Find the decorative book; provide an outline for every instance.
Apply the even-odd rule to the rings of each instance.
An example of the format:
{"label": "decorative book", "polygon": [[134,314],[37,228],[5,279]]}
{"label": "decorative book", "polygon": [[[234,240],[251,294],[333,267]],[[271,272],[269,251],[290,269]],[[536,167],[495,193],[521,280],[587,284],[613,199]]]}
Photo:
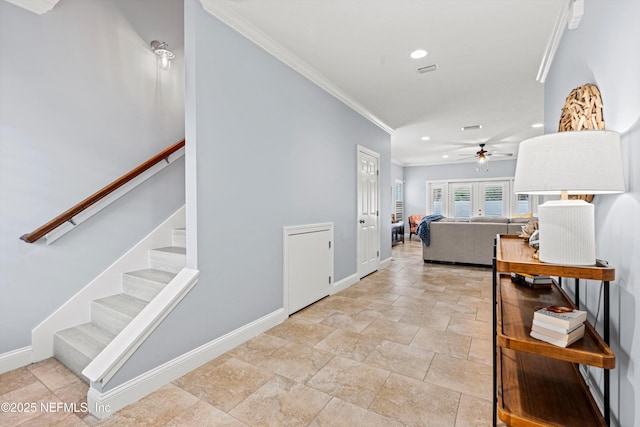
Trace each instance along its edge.
{"label": "decorative book", "polygon": [[540,334],[542,334],[548,337],[566,342],[571,341],[575,338],[580,338],[584,335],[585,327],[584,323],[582,323],[571,330],[567,332],[559,332],[558,329],[562,330],[563,329],[550,327],[545,324],[540,322],[534,321],[532,326],[531,331]]}
{"label": "decorative book", "polygon": [[[520,273],[511,272],[511,281],[516,284],[525,286],[536,289],[545,288],[551,288],[553,280],[550,276],[536,276],[525,275]],[[540,277],[540,279],[536,278]]]}
{"label": "decorative book", "polygon": [[560,347],[566,347],[577,341],[583,337],[583,335],[577,335],[571,338],[563,339],[557,339],[538,332],[532,330],[530,334],[532,337]]}
{"label": "decorative book", "polygon": [[554,305],[537,310],[534,314],[534,319],[547,324],[568,330],[572,329],[585,321],[587,316],[587,311],[579,310],[568,307]]}

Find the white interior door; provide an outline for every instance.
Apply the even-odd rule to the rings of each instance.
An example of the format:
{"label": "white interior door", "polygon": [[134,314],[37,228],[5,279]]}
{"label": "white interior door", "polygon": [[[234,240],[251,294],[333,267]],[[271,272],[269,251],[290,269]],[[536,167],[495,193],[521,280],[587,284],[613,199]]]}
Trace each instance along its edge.
{"label": "white interior door", "polygon": [[358,273],[361,278],[377,270],[380,264],[380,254],[379,250],[380,240],[379,217],[379,154],[359,146],[358,151],[358,245]]}

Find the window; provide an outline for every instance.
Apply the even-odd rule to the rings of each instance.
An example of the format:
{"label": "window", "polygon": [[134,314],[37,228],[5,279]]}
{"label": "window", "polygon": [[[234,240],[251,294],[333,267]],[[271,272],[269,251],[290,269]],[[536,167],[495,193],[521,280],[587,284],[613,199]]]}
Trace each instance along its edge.
{"label": "window", "polygon": [[442,195],[443,189],[441,188],[434,188],[432,194],[433,200],[432,207],[433,205],[432,213],[442,215],[443,210],[442,209],[443,197],[443,193]]}
{"label": "window", "polygon": [[521,215],[528,214],[526,213],[532,212],[532,207],[530,206],[529,199],[530,198],[528,194],[519,194],[515,196],[517,197],[517,199],[516,214]]}
{"label": "window", "polygon": [[447,184],[444,182],[429,182],[427,186],[428,191],[427,196],[427,204],[428,204],[426,212],[429,214],[447,215],[447,208],[445,204],[444,205],[446,190],[447,192]]}
{"label": "window", "polygon": [[396,220],[401,221],[404,216],[404,181],[400,180],[395,180],[395,196],[394,198],[395,204],[394,208]]}
{"label": "window", "polygon": [[468,218],[477,216],[496,217],[508,217],[514,215],[523,215],[531,212],[535,215],[538,200],[538,196],[516,195],[512,193],[513,183],[513,178],[492,178],[478,181],[459,180],[441,181],[427,181],[427,206],[426,213],[431,214],[439,214],[450,217],[461,218]]}
{"label": "window", "polygon": [[448,211],[453,213],[453,217],[458,218],[470,218],[473,212],[472,205],[472,198],[473,190],[472,185],[465,183],[460,184],[454,184],[450,185],[450,199],[454,206]]}
{"label": "window", "polygon": [[509,181],[491,181],[487,182],[479,182],[478,186],[480,190],[480,208],[477,215],[491,217],[500,217],[508,215],[508,197]]}

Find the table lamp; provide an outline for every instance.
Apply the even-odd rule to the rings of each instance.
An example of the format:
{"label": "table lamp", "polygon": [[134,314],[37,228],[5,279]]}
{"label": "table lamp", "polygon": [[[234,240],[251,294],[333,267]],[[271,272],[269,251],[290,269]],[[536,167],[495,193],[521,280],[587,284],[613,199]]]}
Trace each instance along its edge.
{"label": "table lamp", "polygon": [[586,266],[596,264],[595,241],[594,206],[582,200],[569,200],[567,195],[621,193],[625,191],[619,133],[610,131],[572,131],[544,135],[520,142],[514,182],[514,193],[536,195],[561,195],[561,200],[547,201],[538,207],[539,233],[539,260],[548,263]]}

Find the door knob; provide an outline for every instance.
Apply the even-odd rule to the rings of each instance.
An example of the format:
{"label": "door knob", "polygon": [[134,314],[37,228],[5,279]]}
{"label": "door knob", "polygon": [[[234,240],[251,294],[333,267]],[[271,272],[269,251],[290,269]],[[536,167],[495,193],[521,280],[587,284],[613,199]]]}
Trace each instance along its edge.
{"label": "door knob", "polygon": [[361,219],[359,221],[360,224],[364,224],[365,222],[365,220]]}

